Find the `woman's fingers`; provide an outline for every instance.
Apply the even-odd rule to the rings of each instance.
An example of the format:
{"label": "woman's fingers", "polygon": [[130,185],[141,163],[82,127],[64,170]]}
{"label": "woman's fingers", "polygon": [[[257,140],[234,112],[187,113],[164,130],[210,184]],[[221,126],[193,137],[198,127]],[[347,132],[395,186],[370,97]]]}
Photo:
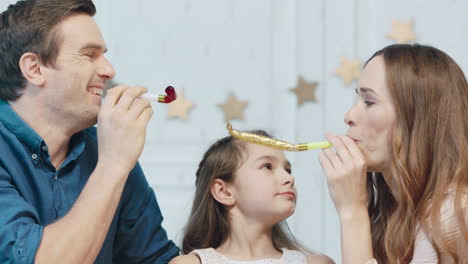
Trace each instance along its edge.
{"label": "woman's fingers", "polygon": [[339,136],[336,136],[330,133],[327,133],[326,136],[327,140],[331,143],[341,161],[344,163],[342,164],[348,164],[352,161],[352,157],[346,145]]}
{"label": "woman's fingers", "polygon": [[344,135],[336,136],[332,134],[325,135],[334,148],[324,149],[319,156],[320,163],[326,175],[329,191],[336,208],[340,212],[344,212],[350,208],[361,207],[367,203],[366,199],[361,198],[366,197],[367,191],[365,177],[366,168],[365,161],[361,152],[356,143],[350,138]]}
{"label": "woman's fingers", "polygon": [[327,175],[333,171],[334,169],[333,165],[328,158],[324,152],[323,151],[319,153],[319,161],[321,165],[321,166],[325,171],[325,172]]}
{"label": "woman's fingers", "polygon": [[339,135],[341,136],[338,136],[345,145],[351,156],[353,160],[357,162],[361,165],[365,163],[364,157],[358,146],[354,140],[349,137],[344,135]]}

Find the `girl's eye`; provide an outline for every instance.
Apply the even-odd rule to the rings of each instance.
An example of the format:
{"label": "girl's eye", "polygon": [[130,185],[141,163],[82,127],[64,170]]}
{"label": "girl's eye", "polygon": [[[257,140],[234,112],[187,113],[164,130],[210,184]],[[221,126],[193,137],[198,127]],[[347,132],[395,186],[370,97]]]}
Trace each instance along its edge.
{"label": "girl's eye", "polygon": [[366,100],[363,102],[367,105],[365,106],[370,106],[376,103]]}
{"label": "girl's eye", "polygon": [[265,163],[267,164],[263,164],[260,168],[260,169],[264,169],[271,170],[272,169],[272,165],[269,163]]}
{"label": "girl's eye", "polygon": [[288,173],[289,174],[293,173],[291,172],[293,171],[289,168],[285,169]]}

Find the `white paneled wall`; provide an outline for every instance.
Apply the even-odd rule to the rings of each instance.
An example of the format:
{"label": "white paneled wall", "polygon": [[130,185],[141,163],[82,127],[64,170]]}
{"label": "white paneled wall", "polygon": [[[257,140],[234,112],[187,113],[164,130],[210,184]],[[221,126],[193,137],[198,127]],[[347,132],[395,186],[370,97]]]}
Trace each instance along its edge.
{"label": "white paneled wall", "polygon": [[[117,70],[116,82],[144,86],[159,94],[168,85],[172,85],[196,105],[187,121],[166,119],[166,105],[153,105],[156,113],[149,127],[147,144],[140,160],[149,181],[155,190],[165,218],[164,225],[172,239],[178,242],[190,209],[196,168],[205,149],[217,139],[226,135],[222,111],[216,105],[225,101],[231,90],[241,100],[249,101],[245,121],[233,121],[236,129],[266,129],[278,138],[294,142],[321,140],[326,131],[341,133],[347,130],[342,117],[354,99],[353,90],[355,83],[345,87],[342,80],[333,73],[340,63],[341,56],[365,61],[374,51],[394,42],[385,36],[390,32],[393,19],[414,21],[414,29],[420,43],[433,45],[449,53],[468,72],[468,54],[466,50],[468,39],[468,1],[411,0],[378,1],[368,0],[185,0],[94,0],[98,10],[96,19],[101,28],[109,48],[108,57]],[[293,165],[299,194],[296,213],[289,221],[293,233],[309,248],[328,254],[340,263],[339,223],[327,189],[317,157],[318,150],[302,153],[286,153]],[[296,83],[299,74],[307,80],[320,82],[317,91],[318,102],[297,107],[295,95],[289,91]],[[14,0],[0,0],[0,10],[4,10]]]}

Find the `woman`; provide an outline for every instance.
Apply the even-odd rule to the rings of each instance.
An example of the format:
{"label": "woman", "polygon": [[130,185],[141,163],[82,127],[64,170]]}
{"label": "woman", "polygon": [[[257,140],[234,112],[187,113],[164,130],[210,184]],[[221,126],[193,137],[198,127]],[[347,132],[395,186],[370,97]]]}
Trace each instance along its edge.
{"label": "woman", "polygon": [[391,45],[375,53],[365,65],[357,89],[358,99],[344,117],[349,128],[346,135],[326,135],[334,148],[325,150],[319,155],[320,163],[326,174],[330,192],[341,222],[342,251],[343,263],[365,263],[373,258],[379,263],[467,263],[468,259],[468,117],[468,85],[463,73],[456,63],[445,53],[435,48],[421,45]]}

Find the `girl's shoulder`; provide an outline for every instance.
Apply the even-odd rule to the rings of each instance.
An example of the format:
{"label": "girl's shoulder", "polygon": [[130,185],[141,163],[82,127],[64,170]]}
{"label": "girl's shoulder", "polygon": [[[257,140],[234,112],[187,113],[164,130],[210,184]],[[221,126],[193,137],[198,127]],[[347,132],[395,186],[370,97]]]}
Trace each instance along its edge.
{"label": "girl's shoulder", "polygon": [[[193,256],[198,259],[199,262],[195,262],[197,263],[206,264],[213,264],[226,263],[226,260],[224,256],[218,253],[212,248],[203,248],[205,249],[201,249],[193,250],[189,255]],[[196,263],[194,262],[187,262],[187,264]],[[186,264],[184,263],[176,263],[179,264]]]}
{"label": "girl's shoulder", "polygon": [[196,255],[182,255],[176,257],[169,262],[169,264],[201,264],[201,262],[198,256]]}
{"label": "girl's shoulder", "polygon": [[325,255],[319,254],[310,254],[306,256],[307,262],[309,264],[335,264],[335,262],[329,257]]}
{"label": "girl's shoulder", "polygon": [[283,251],[283,255],[282,259],[286,261],[286,262],[297,263],[319,264],[335,264],[335,263],[332,259],[325,255],[321,254],[311,254],[309,251],[309,254],[304,254],[303,252],[295,250],[285,249],[284,247]]}

